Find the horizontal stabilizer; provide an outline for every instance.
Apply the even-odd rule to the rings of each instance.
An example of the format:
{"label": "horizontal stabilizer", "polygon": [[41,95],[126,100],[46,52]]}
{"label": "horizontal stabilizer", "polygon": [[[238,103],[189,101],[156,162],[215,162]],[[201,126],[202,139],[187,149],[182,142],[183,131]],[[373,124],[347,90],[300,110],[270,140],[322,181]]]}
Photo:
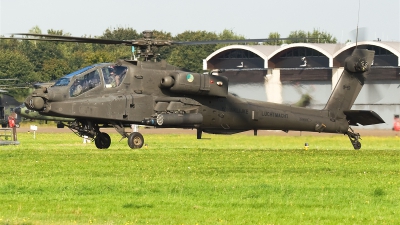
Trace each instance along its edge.
{"label": "horizontal stabilizer", "polygon": [[371,110],[346,110],[342,112],[346,115],[346,119],[349,121],[349,125],[358,126],[358,124],[364,125],[370,125],[384,123],[386,122],[375,112]]}

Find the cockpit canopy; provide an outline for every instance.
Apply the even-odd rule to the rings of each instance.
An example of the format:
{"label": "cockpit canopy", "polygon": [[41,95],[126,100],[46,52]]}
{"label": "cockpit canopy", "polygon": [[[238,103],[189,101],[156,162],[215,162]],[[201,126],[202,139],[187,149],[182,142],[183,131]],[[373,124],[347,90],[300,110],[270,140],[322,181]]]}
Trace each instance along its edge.
{"label": "cockpit canopy", "polygon": [[100,64],[96,64],[89,66],[83,68],[66,75],[58,80],[56,82],[52,87],[65,86],[69,86],[70,97],[75,97],[80,95],[86,92],[98,87],[109,88],[114,88],[119,86],[122,82],[126,74],[128,69],[126,66],[122,66],[110,63],[104,63]]}
{"label": "cockpit canopy", "polygon": [[71,73],[66,75],[55,82],[54,86],[67,86],[71,80],[73,78],[91,69],[96,67],[98,65],[102,65],[100,64],[96,64],[94,65],[88,66],[80,69]]}

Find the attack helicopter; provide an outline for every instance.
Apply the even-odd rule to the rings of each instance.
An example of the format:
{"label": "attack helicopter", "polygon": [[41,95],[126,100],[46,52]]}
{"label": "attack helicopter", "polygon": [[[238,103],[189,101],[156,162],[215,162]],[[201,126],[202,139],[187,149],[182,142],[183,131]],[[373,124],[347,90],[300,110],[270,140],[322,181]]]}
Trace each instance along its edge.
{"label": "attack helicopter", "polygon": [[138,132],[126,132],[125,128],[132,124],[151,126],[158,128],[191,128],[197,130],[197,138],[201,139],[203,132],[217,134],[232,134],[252,130],[257,134],[257,130],[308,131],[312,132],[335,133],[347,135],[354,149],[361,149],[360,134],[354,132],[351,126],[379,124],[384,122],[376,112],[367,110],[350,110],[365,81],[365,75],[369,72],[374,56],[374,51],[356,48],[352,54],[345,61],[345,68],[325,107],[319,110],[240,98],[228,92],[228,78],[223,75],[223,71],[203,73],[186,72],[163,61],[159,62],[152,60],[155,56],[152,48],[161,46],[253,42],[270,41],[266,39],[229,40],[209,41],[195,41],[187,42],[153,39],[151,31],[144,31],[142,39],[121,41],[79,37],[20,33],[27,36],[23,40],[57,41],[105,44],[121,44],[135,47],[141,59],[119,60],[114,63],[98,63],[73,72],[61,78],[52,86],[36,88],[24,101],[28,109],[38,111],[41,115],[74,118],[73,122],[65,124],[79,136],[87,136],[93,139],[97,148],[108,149],[111,143],[111,137],[106,133],[101,131],[101,128],[113,126],[122,137],[128,139],[128,146],[133,149],[143,147],[144,137]]}

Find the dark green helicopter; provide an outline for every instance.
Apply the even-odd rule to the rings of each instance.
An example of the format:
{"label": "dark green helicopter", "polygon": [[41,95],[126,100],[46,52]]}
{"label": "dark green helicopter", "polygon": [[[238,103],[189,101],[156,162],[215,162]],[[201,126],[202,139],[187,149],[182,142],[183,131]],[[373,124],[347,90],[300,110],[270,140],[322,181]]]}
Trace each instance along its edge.
{"label": "dark green helicopter", "polygon": [[58,41],[105,44],[122,44],[135,47],[142,60],[120,60],[115,63],[102,63],[89,66],[62,77],[52,86],[35,89],[25,101],[25,105],[30,109],[38,111],[41,115],[75,118],[74,122],[65,124],[79,136],[88,136],[94,139],[97,149],[107,149],[111,143],[110,136],[100,128],[112,126],[124,137],[128,138],[129,148],[141,148],[144,143],[144,137],[138,132],[126,132],[124,128],[132,124],[148,125],[160,128],[197,128],[197,139],[201,138],[202,132],[218,134],[231,134],[251,130],[256,134],[258,130],[308,131],[315,132],[347,134],[355,150],[361,148],[360,135],[352,130],[351,125],[370,125],[384,122],[380,116],[372,111],[350,110],[364,83],[365,75],[369,72],[374,56],[374,51],[356,48],[352,54],[345,60],[345,69],[324,108],[319,110],[246,99],[235,96],[228,92],[228,77],[219,75],[185,72],[163,61],[155,63],[152,48],[169,45],[187,45],[270,41],[266,39],[259,39],[179,42],[175,41],[152,39],[152,31],[145,31],[142,39],[121,41],[90,38],[35,34],[19,34],[46,38],[19,38],[29,40]]}

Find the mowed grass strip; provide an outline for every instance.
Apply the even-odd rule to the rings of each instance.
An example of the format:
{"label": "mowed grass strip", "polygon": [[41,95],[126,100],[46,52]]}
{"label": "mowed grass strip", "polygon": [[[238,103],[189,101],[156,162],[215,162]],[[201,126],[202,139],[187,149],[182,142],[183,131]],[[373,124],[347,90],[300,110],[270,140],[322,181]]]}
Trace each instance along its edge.
{"label": "mowed grass strip", "polygon": [[[112,144],[109,150],[98,150],[93,143],[84,145],[80,138],[71,133],[61,134],[48,134],[38,133],[33,140],[33,134],[20,133],[18,137],[21,144],[17,146],[1,146],[0,157],[0,224],[375,224],[400,224],[400,139],[395,137],[362,137],[363,150],[354,151],[346,135],[337,135],[317,137],[309,136],[284,137],[280,136],[216,135],[205,134],[203,140],[197,140],[195,135],[181,135],[173,134],[157,135],[153,134],[145,135],[147,147],[137,150],[128,149],[126,138],[119,143],[120,135],[111,134]],[[310,143],[309,151],[304,150],[304,142]]]}

